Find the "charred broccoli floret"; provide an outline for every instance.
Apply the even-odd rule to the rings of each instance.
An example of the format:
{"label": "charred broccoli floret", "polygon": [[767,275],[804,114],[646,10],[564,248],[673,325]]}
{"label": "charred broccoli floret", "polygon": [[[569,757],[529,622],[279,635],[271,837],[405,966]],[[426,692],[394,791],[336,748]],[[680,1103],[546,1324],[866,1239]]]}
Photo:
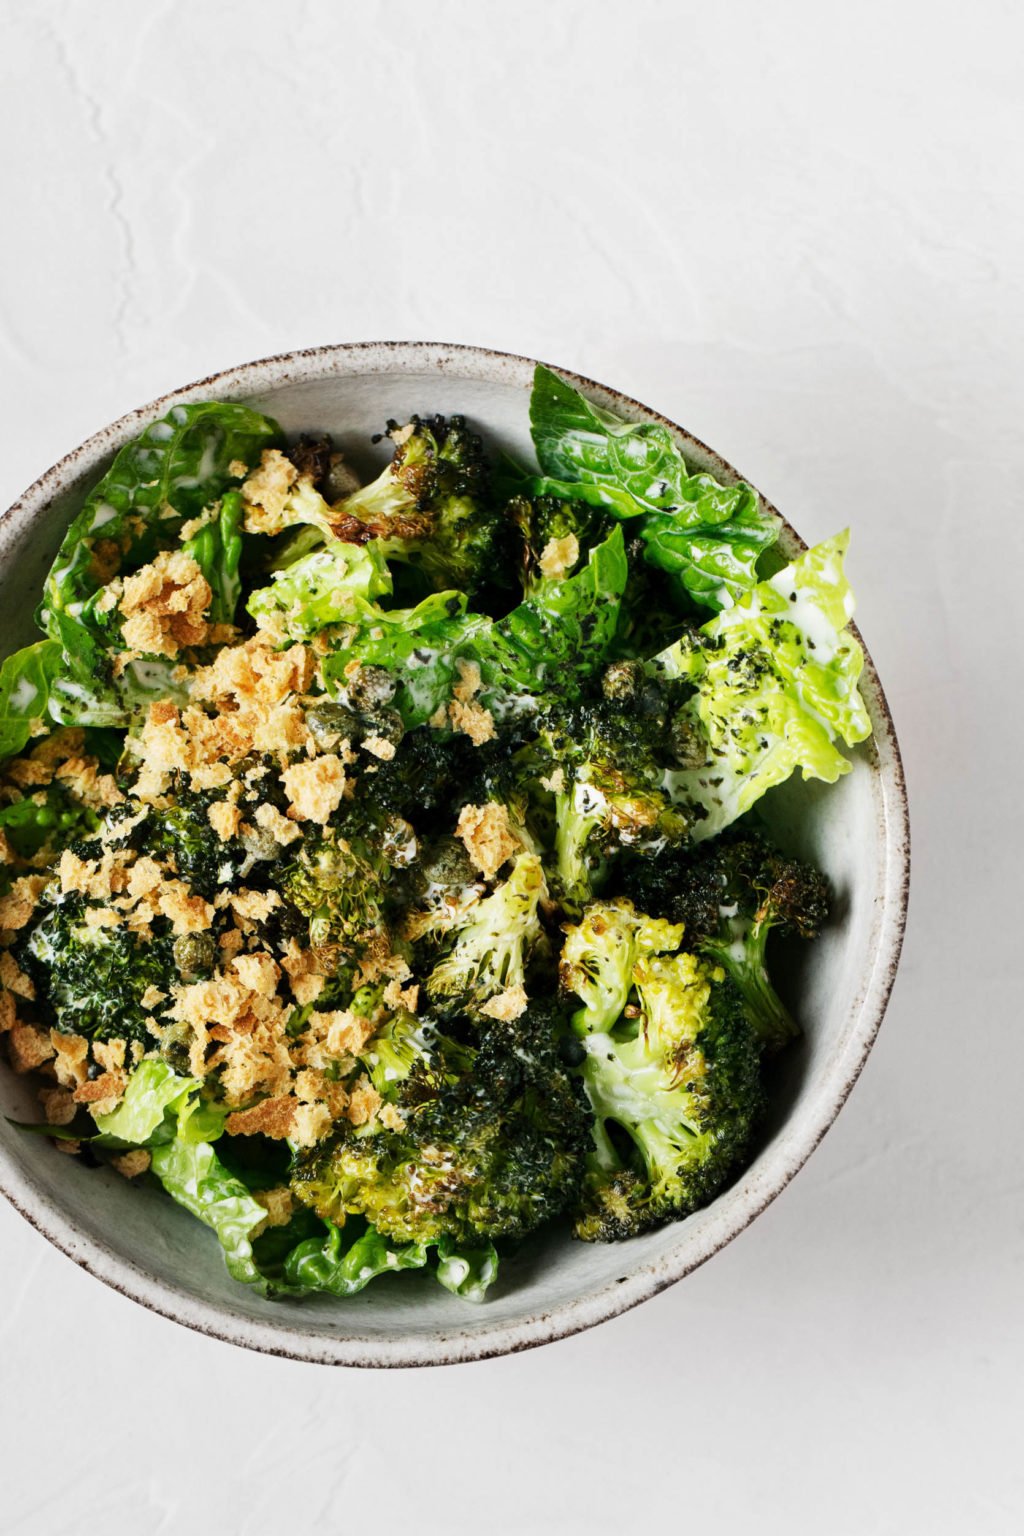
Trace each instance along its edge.
{"label": "charred broccoli floret", "polygon": [[778,1050],[800,1032],[769,977],[766,962],[767,941],[772,932],[809,939],[816,936],[828,917],[830,898],[828,879],[810,865],[782,855],[754,832],[720,838],[694,852],[650,866],[633,865],[623,872],[623,888],[637,900],[685,924],[688,945],[723,966],[739,988],[754,1024],[768,1049]]}
{"label": "charred broccoli floret", "polygon": [[339,1138],[301,1159],[291,1182],[296,1195],[326,1219],[341,1224],[347,1216],[366,1216],[382,1234],[396,1241],[436,1242],[447,1235],[460,1240],[521,1236],[573,1206],[579,1197],[589,1136],[584,1097],[562,1063],[559,1018],[550,1008],[534,1006],[511,1025],[493,1022],[473,1046],[464,1046],[417,1022],[408,1022],[398,1035],[376,1040],[368,1053],[374,1080],[392,1111],[387,1127],[379,1120],[366,1128],[345,1128]]}
{"label": "charred broccoli floret", "polygon": [[508,878],[490,894],[468,904],[458,915],[452,928],[455,937],[443,957],[436,963],[426,979],[426,990],[434,1004],[447,1010],[477,1012],[500,993],[524,986],[529,961],[544,936],[537,907],[547,891],[540,859],[536,855],[524,852],[516,857]]}
{"label": "charred broccoli floret", "polygon": [[[761,1110],[760,1042],[750,1024],[738,991],[719,966],[678,948],[679,928],[638,914],[629,902],[591,904],[580,927],[568,929],[563,980],[583,1001],[572,1022],[586,1055],[581,1074],[594,1115],[593,1143],[575,1230],[583,1240],[617,1240],[688,1214],[711,1199],[742,1159]],[[615,1018],[620,998],[630,999]]]}
{"label": "charred broccoli floret", "polygon": [[688,824],[662,787],[666,764],[671,758],[672,742],[665,690],[645,684],[633,663],[615,662],[605,671],[602,697],[572,707],[543,730],[536,756],[543,768],[538,781],[555,795],[554,877],[557,894],[569,912],[577,912],[603,883],[611,856],[626,848],[642,855],[656,855],[684,840]]}
{"label": "charred broccoli floret", "polygon": [[563,500],[545,495],[534,497],[519,494],[506,503],[505,514],[518,530],[521,537],[521,575],[526,596],[530,596],[548,580],[565,578],[586,555],[603,528],[603,520],[598,510],[581,501]]}
{"label": "charred broccoli floret", "polygon": [[283,896],[309,921],[309,944],[314,948],[335,945],[345,956],[358,955],[388,940],[385,886],[391,871],[387,860],[360,838],[348,839],[330,830],[306,838],[296,856],[278,876]]}
{"label": "charred broccoli floret", "polygon": [[454,588],[472,595],[485,586],[500,584],[508,562],[504,548],[507,525],[489,500],[489,470],[481,438],[468,428],[463,416],[414,418],[404,427],[389,421],[387,434],[395,444],[394,458],[375,481],[342,500],[331,511],[334,536],[360,545],[377,539],[386,558],[417,566],[435,591]]}

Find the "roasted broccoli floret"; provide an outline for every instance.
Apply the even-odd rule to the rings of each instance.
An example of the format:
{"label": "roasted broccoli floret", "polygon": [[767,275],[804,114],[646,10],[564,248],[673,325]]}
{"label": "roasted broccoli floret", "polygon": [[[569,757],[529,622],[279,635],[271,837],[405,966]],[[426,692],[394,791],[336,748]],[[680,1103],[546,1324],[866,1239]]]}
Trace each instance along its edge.
{"label": "roasted broccoli floret", "polygon": [[518,530],[521,538],[521,572],[525,594],[530,597],[547,581],[564,578],[572,572],[586,555],[604,526],[601,514],[584,502],[564,500],[545,495],[534,497],[519,494],[506,503],[505,514]]}
{"label": "roasted broccoli floret", "polygon": [[453,929],[454,941],[429,973],[425,988],[434,1004],[444,1009],[477,1012],[500,993],[524,986],[530,957],[545,938],[537,907],[547,892],[540,858],[526,851],[515,858],[509,877],[490,894],[471,903],[460,913]]}
{"label": "roasted broccoli floret", "polygon": [[623,888],[635,899],[685,925],[688,945],[723,966],[739,988],[754,1024],[768,1049],[777,1050],[799,1034],[799,1029],[777,993],[767,971],[766,952],[770,932],[813,939],[828,917],[830,894],[827,878],[811,866],[781,854],[755,833],[716,838],[693,853],[681,855],[650,866],[633,865],[623,871]]}
{"label": "roasted broccoli floret", "polygon": [[[616,1240],[688,1214],[711,1199],[743,1158],[761,1109],[760,1042],[750,1024],[738,991],[721,969],[702,957],[683,951],[663,952],[678,943],[679,928],[637,914],[629,903],[592,903],[580,927],[568,929],[563,980],[583,1001],[572,1022],[586,1055],[581,1074],[594,1115],[593,1143],[575,1231],[583,1240]],[[621,998],[632,999],[613,1017]]]}
{"label": "roasted broccoli floret", "polygon": [[339,502],[330,512],[335,537],[358,544],[377,539],[386,558],[418,566],[434,590],[454,588],[472,595],[485,586],[502,585],[508,561],[504,547],[507,524],[488,499],[489,471],[481,439],[467,427],[464,417],[434,417],[425,420],[415,417],[403,428],[389,421],[387,434],[395,444],[394,458],[376,480]]}
{"label": "roasted broccoli floret", "polygon": [[300,1159],[291,1183],[296,1194],[326,1219],[341,1224],[348,1215],[365,1216],[384,1235],[397,1241],[436,1242],[446,1235],[462,1240],[522,1235],[572,1207],[579,1197],[589,1136],[585,1099],[562,1062],[561,1021],[552,1009],[535,1005],[510,1025],[493,1021],[473,1046],[465,1046],[418,1022],[407,1021],[396,1035],[375,1039],[366,1056],[375,1081],[392,1113],[364,1128],[345,1127],[340,1137]]}
{"label": "roasted broccoli floret", "polygon": [[554,794],[554,872],[556,892],[568,911],[576,913],[603,883],[611,856],[624,849],[653,856],[683,841],[688,825],[663,788],[664,771],[673,749],[664,689],[647,685],[633,662],[617,662],[605,669],[602,697],[571,708],[543,729],[535,754],[538,782]]}
{"label": "roasted broccoli floret", "polygon": [[175,941],[165,920],[157,919],[145,940],[125,925],[92,927],[86,920],[86,912],[93,904],[77,893],[57,898],[17,948],[17,959],[35,983],[36,1003],[42,1018],[65,1034],[80,1034],[94,1039],[122,1038],[154,1045],[146,1020],[161,1010],[142,1003],[142,998],[154,986],[166,1002],[172,985],[184,979],[175,954]]}
{"label": "roasted broccoli floret", "polygon": [[306,838],[297,855],[278,876],[284,897],[308,920],[310,947],[336,946],[343,956],[361,955],[388,942],[385,886],[391,872],[387,860],[360,838],[347,839],[331,829]]}

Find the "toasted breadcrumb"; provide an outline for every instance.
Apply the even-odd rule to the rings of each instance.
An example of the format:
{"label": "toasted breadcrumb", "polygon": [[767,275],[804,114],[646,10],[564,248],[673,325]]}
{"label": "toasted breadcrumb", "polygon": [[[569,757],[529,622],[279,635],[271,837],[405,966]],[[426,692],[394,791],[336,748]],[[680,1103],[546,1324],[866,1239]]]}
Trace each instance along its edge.
{"label": "toasted breadcrumb", "polygon": [[308,820],[324,826],[342,801],[346,779],[344,766],[339,756],[331,753],[303,763],[296,764],[284,770],[281,775],[294,817],[299,820]]}
{"label": "toasted breadcrumb", "polygon": [[456,829],[474,865],[489,880],[512,855],[521,849],[520,840],[513,834],[509,825],[507,809],[502,803],[489,802],[482,806],[466,805],[461,811]]}
{"label": "toasted breadcrumb", "polygon": [[242,813],[237,804],[224,800],[212,802],[207,809],[207,819],[221,841],[225,843],[237,834],[242,820]]}
{"label": "toasted breadcrumb", "polygon": [[286,525],[284,515],[288,497],[298,478],[298,471],[290,459],[279,449],[265,449],[262,454],[259,467],[248,476],[242,487],[242,496],[246,506],[244,526],[247,532],[275,535],[283,531]]}
{"label": "toasted breadcrumb", "polygon": [[77,1107],[69,1089],[57,1086],[47,1086],[39,1089],[38,1096],[47,1124],[64,1127],[75,1118]]}
{"label": "toasted breadcrumb", "polygon": [[358,1126],[369,1123],[376,1115],[383,1104],[380,1095],[366,1076],[361,1076],[350,1091],[348,1110],[348,1118],[353,1125]]}
{"label": "toasted breadcrumb", "polygon": [[294,1198],[290,1190],[285,1185],[272,1188],[253,1191],[253,1197],[267,1212],[265,1219],[254,1227],[250,1233],[251,1238],[258,1237],[265,1229],[286,1226],[291,1217],[295,1204]]}
{"label": "toasted breadcrumb", "polygon": [[262,829],[270,833],[281,846],[288,846],[302,835],[301,830],[295,823],[287,818],[272,804],[264,803],[259,806],[254,815],[255,822]]}
{"label": "toasted breadcrumb", "polygon": [[282,1094],[264,1100],[251,1108],[234,1112],[226,1118],[225,1130],[232,1135],[244,1135],[261,1134],[273,1139],[287,1139],[292,1133],[297,1102],[292,1094]]}
{"label": "toasted breadcrumb", "polygon": [[112,1159],[112,1165],[125,1179],[131,1179],[137,1177],[148,1170],[151,1164],[150,1152],[143,1148],[136,1148]]}
{"label": "toasted breadcrumb", "polygon": [[35,985],[31,979],[21,971],[10,951],[3,951],[0,955],[0,984],[8,991],[28,1000],[33,1000],[36,995]]}
{"label": "toasted breadcrumb", "polygon": [[363,738],[361,745],[363,749],[382,761],[389,761],[396,756],[396,746],[390,741],[377,735],[371,735]]}
{"label": "toasted breadcrumb", "polygon": [[580,552],[578,539],[572,532],[563,537],[550,539],[545,545],[538,562],[542,575],[548,578],[559,579],[567,575],[578,561]]}
{"label": "toasted breadcrumb", "polygon": [[183,648],[203,644],[209,634],[205,616],[212,598],[212,591],[198,563],[182,549],[160,552],[152,563],[125,577],[121,585],[119,608],[124,617],[122,633],[126,646],[143,654],[166,656],[174,660]]}
{"label": "toasted breadcrumb", "polygon": [[64,1035],[52,1028],[49,1033],[49,1039],[55,1053],[54,1062],[58,1084],[75,1090],[87,1080],[88,1068],[87,1062],[88,1042],[84,1037],[73,1035]]}
{"label": "toasted breadcrumb", "polygon": [[479,1011],[483,1014],[500,1021],[511,1021],[519,1017],[525,1010],[528,1005],[528,997],[525,989],[520,983],[494,996],[481,1006]]}
{"label": "toasted breadcrumb", "polygon": [[23,1074],[35,1070],[55,1056],[54,1047],[47,1032],[30,1024],[15,1022],[8,1034],[8,1047],[11,1066],[16,1073]]}
{"label": "toasted breadcrumb", "polygon": [[449,705],[449,719],[454,729],[467,735],[475,746],[479,746],[495,738],[497,733],[494,720],[489,710],[474,704],[466,704],[455,701]]}

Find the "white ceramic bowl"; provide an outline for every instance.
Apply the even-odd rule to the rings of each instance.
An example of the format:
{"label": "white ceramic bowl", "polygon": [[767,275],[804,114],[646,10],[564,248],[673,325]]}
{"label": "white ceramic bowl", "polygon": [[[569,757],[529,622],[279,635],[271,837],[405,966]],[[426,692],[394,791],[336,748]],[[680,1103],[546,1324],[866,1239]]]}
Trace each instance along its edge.
{"label": "white ceramic bowl", "polygon": [[[862,684],[875,738],[854,753],[853,771],[834,787],[794,781],[767,796],[765,816],[789,850],[812,857],[826,869],[838,894],[837,919],[821,939],[798,954],[787,982],[806,1036],[786,1061],[766,1135],[752,1166],[707,1208],[676,1224],[621,1245],[585,1245],[560,1232],[544,1235],[504,1265],[497,1290],[483,1306],[470,1307],[415,1274],[390,1277],[347,1301],[267,1302],[228,1278],[215,1238],[159,1192],[130,1187],[113,1171],[87,1168],[57,1153],[50,1143],[0,1121],[0,1190],[66,1256],[127,1296],[188,1326],[250,1348],[325,1363],[398,1366],[480,1358],[541,1344],[601,1322],[648,1298],[706,1261],[764,1210],[816,1148],[851,1090],[879,1028],[897,965],[905,918],[909,865],[907,801],[896,737],[879,680],[868,657]],[[240,399],[274,415],[288,432],[328,429],[356,463],[373,464],[368,438],[389,418],[459,410],[484,427],[490,442],[526,455],[530,449],[527,406],[534,361],[474,348],[422,343],[384,343],[329,347],[267,359],[217,374],[133,412],[97,434],[49,470],[0,520],[0,655],[33,638],[31,613],[63,531],[116,450],[177,401]],[[590,398],[632,420],[663,420],[656,413],[604,386],[568,374]],[[679,427],[667,422],[690,461],[728,483],[739,477],[731,466]],[[31,1088],[1,1067],[0,1104],[4,1117],[36,1117]],[[782,547],[794,554],[803,543],[787,524]]]}

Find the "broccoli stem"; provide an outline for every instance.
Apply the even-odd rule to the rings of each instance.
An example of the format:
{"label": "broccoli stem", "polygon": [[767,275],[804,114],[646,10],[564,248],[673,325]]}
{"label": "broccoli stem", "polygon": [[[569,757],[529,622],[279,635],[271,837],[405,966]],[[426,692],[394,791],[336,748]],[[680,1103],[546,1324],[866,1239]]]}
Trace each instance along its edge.
{"label": "broccoli stem", "polygon": [[728,925],[726,937],[717,940],[705,939],[700,946],[703,953],[720,964],[741,991],[753,1024],[768,1050],[775,1053],[801,1034],[800,1029],[777,993],[769,977],[766,964],[767,939],[772,925],[770,921],[749,921],[735,917]]}

